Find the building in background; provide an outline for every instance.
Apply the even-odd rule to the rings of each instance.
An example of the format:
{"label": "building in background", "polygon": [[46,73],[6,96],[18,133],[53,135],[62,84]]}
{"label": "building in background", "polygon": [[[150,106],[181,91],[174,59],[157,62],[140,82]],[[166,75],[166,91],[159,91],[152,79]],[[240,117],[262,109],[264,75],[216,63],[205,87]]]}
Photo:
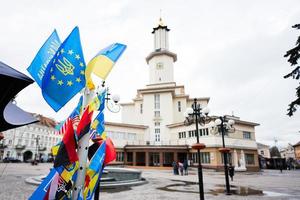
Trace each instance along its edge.
{"label": "building in background", "polygon": [[271,156],[270,151],[270,146],[260,143],[257,142],[257,148],[259,159],[259,165],[260,169],[266,169],[268,168]]}
{"label": "building in background", "polygon": [[[117,159],[116,163],[128,165],[149,166],[171,166],[173,161],[182,161],[187,160],[192,165],[197,165],[197,152],[191,148],[192,144],[196,143],[196,129],[195,124],[186,127],[183,123],[185,119],[184,114],[185,110],[192,105],[194,99],[185,93],[185,87],[182,85],[177,85],[174,79],[174,64],[177,60],[177,55],[169,50],[169,35],[170,29],[160,20],[158,26],[153,29],[152,33],[154,37],[154,50],[145,58],[149,68],[149,84],[144,88],[137,90],[137,93],[132,102],[122,104],[122,123],[116,123],[106,122],[106,129],[107,135],[112,138],[117,149]],[[235,132],[226,135],[225,142],[227,147],[231,148],[229,155],[229,162],[237,168],[253,171],[258,171],[259,167],[257,145],[255,138],[255,128],[259,124],[242,120],[238,117],[234,116],[226,116],[235,120]],[[200,128],[200,142],[205,144],[206,148],[201,151],[201,161],[204,167],[216,169],[223,169],[223,158],[218,149],[222,146],[222,139],[221,135],[212,131],[212,125],[208,124]],[[196,99],[204,108],[209,104],[210,97],[201,97]]]}
{"label": "building in background", "polygon": [[294,148],[295,158],[298,162],[300,165],[300,141],[294,145],[293,146]]}
{"label": "building in background", "polygon": [[258,154],[263,157],[266,158],[271,158],[270,151],[270,146],[257,142],[257,146]]}
{"label": "building in background", "polygon": [[280,152],[281,158],[285,158],[287,160],[291,159],[295,159],[295,155],[294,148],[292,144],[288,144],[287,147],[283,148],[280,149]]}
{"label": "building in background", "polygon": [[17,128],[8,130],[3,132],[4,139],[0,141],[0,161],[7,157],[12,158],[18,159],[22,161],[26,161],[34,159],[36,155],[38,159],[42,159],[45,161],[49,158],[51,151],[51,147],[60,141],[62,136],[55,134],[55,128],[56,122],[53,120],[43,116],[39,115],[40,122],[31,124]]}

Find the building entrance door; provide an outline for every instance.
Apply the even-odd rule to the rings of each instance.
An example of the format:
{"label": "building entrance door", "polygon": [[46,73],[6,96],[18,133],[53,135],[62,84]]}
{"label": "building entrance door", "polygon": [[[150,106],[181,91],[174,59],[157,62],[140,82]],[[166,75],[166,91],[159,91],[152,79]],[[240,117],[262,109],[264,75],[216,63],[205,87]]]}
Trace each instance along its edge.
{"label": "building entrance door", "polygon": [[30,151],[27,151],[23,153],[23,161],[26,162],[31,159],[32,159],[33,155],[34,154]]}
{"label": "building entrance door", "polygon": [[159,153],[155,152],[153,153],[149,153],[150,155],[150,160],[149,165],[152,166],[160,166],[160,162],[159,164],[160,158]]}
{"label": "building entrance door", "polygon": [[187,153],[180,153],[182,152],[178,153],[178,161],[183,163],[186,159],[187,161]]}
{"label": "building entrance door", "polygon": [[172,166],[172,164],[174,160],[174,153],[172,152],[164,152],[164,158],[163,156],[164,160],[163,166]]}
{"label": "building entrance door", "polygon": [[136,152],[136,165],[139,166],[145,166],[146,165],[145,160],[145,152]]}

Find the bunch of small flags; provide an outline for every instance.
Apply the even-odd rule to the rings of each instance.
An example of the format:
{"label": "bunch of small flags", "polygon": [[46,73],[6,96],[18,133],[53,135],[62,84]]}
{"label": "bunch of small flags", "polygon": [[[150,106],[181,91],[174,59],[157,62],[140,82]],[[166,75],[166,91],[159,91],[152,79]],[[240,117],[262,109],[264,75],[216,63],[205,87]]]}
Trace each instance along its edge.
{"label": "bunch of small flags", "polygon": [[[84,187],[80,189],[77,199],[87,200],[92,199],[96,188],[101,178],[102,172],[105,166],[116,158],[116,152],[112,141],[106,137],[104,122],[104,112],[106,91],[104,90],[95,96],[93,100],[86,105],[83,105],[83,97],[80,97],[78,104],[64,122],[60,124],[57,133],[63,136],[62,140],[52,148],[52,154],[55,156],[54,165],[50,172],[29,199],[32,200],[42,199],[46,200],[55,199],[63,200],[72,198],[72,194],[77,176],[79,165],[79,159],[77,153],[77,149],[78,143],[83,136],[88,134],[94,143],[90,148],[94,149],[93,155],[90,159],[86,172]],[[80,91],[85,87],[92,91],[95,87],[90,75],[93,73],[105,80],[114,65],[126,48],[126,45],[115,43],[101,50],[86,66],[81,46],[79,31],[78,27],[75,27],[65,41],[61,43],[56,30],[49,37],[38,52],[31,64],[27,69],[42,90],[43,97],[46,101],[55,111],[59,110]],[[92,119],[94,111],[99,113],[93,121]],[[93,140],[96,136],[102,140]]]}

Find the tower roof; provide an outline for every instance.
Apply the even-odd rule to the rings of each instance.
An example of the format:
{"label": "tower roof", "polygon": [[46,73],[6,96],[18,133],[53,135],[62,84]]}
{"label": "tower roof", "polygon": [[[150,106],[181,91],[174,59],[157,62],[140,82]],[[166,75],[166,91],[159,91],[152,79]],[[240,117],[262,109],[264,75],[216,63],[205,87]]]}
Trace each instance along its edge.
{"label": "tower roof", "polygon": [[162,50],[160,49],[156,51],[149,54],[146,58],[147,63],[149,63],[149,59],[150,60],[154,57],[160,55],[166,55],[172,57],[174,62],[178,61],[177,60],[177,54],[171,52],[167,50]]}
{"label": "tower roof", "polygon": [[166,31],[170,31],[170,29],[165,25],[164,24],[162,19],[160,16],[159,21],[159,22],[157,26],[158,27],[153,28],[152,34],[153,33],[157,30],[161,28],[162,29],[166,29]]}

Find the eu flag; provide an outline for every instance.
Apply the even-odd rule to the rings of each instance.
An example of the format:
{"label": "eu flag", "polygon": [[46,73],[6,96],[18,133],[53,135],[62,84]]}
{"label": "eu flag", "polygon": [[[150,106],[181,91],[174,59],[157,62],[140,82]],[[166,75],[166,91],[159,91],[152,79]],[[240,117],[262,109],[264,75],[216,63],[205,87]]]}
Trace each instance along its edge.
{"label": "eu flag", "polygon": [[36,55],[30,66],[27,69],[27,70],[40,87],[41,87],[44,74],[49,63],[56,53],[58,49],[61,44],[61,42],[57,33],[55,29],[53,32],[46,41],[40,49]]}
{"label": "eu flag", "polygon": [[79,30],[76,26],[71,33],[67,38],[61,45],[47,67],[42,82],[42,93],[44,98],[49,105],[56,111],[60,110],[65,104],[85,86],[85,69],[86,67],[83,55],[80,39]]}

